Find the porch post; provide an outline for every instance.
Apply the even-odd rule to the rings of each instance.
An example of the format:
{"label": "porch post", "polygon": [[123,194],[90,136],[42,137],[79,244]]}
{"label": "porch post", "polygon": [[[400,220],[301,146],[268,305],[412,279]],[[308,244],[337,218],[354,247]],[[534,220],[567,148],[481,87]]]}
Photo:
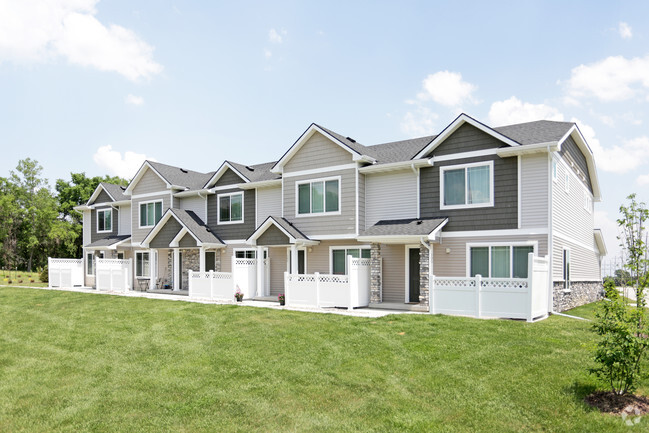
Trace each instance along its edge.
{"label": "porch post", "polygon": [[205,271],[205,249],[204,247],[200,247],[199,254],[199,271],[202,273],[206,272]]}
{"label": "porch post", "polygon": [[180,272],[180,248],[174,248],[173,251],[173,291],[179,291],[180,277],[181,279]]}
{"label": "porch post", "polygon": [[292,244],[290,248],[291,248],[291,265],[290,270],[291,268],[291,274],[297,274],[298,272],[298,253],[297,246],[296,244]]}
{"label": "porch post", "polygon": [[381,251],[380,244],[376,243],[371,243],[370,273],[370,304],[382,303],[381,289],[382,285],[381,264]]}
{"label": "porch post", "polygon": [[264,280],[263,282],[264,271],[263,246],[257,246],[256,255],[256,260],[257,269],[256,267],[257,275],[257,296],[265,296],[264,289]]}

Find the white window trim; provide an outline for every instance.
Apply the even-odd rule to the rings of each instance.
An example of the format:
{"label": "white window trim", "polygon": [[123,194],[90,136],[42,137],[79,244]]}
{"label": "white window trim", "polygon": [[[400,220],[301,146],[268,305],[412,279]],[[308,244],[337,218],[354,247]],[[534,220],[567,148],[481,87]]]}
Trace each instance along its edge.
{"label": "white window trim", "polygon": [[241,251],[245,251],[246,252],[251,251],[255,253],[255,260],[257,257],[257,249],[255,248],[234,248],[233,251],[232,255],[236,258],[236,253]]}
{"label": "white window trim", "polygon": [[558,164],[557,162],[553,157],[551,163],[551,167],[552,179],[554,183],[558,182]]}
{"label": "white window trim", "polygon": [[591,194],[586,190],[583,191],[584,197],[584,201],[583,206],[584,204],[584,209],[590,214],[592,214],[593,208],[592,203],[593,205],[593,200]]}
{"label": "white window trim", "polygon": [[567,172],[565,173],[564,174],[564,190],[566,194],[569,194],[570,176],[571,175]]}
{"label": "white window trim", "polygon": [[471,259],[470,252],[472,247],[489,247],[489,260],[488,262],[489,276],[482,275],[483,278],[491,278],[491,247],[506,246],[510,246],[510,267],[509,276],[513,275],[513,247],[526,246],[532,246],[534,255],[538,257],[538,241],[522,241],[520,242],[491,242],[469,243],[466,244],[466,276],[470,278],[471,272]]}
{"label": "white window trim", "polygon": [[[113,215],[112,208],[107,208],[103,209],[97,209],[96,214],[96,233],[111,233],[113,230]],[[111,230],[99,230],[99,213],[110,212]]]}
{"label": "white window trim", "polygon": [[[453,165],[443,166],[440,167],[440,210],[465,209],[475,208],[492,207],[494,206],[494,164],[492,160],[490,161],[484,161],[473,163]],[[459,205],[444,205],[444,172],[449,170],[464,169],[465,173],[465,203],[468,196],[468,192],[466,189],[468,185],[467,178],[467,168],[476,167],[478,166],[489,166],[490,170],[489,186],[490,192],[490,201],[487,203],[467,204]]]}
{"label": "white window trim", "polygon": [[[341,199],[342,193],[342,176],[332,176],[334,177],[329,177],[305,180],[306,181],[295,181],[295,217],[297,218],[341,215],[342,205]],[[310,184],[317,182],[324,182],[337,179],[338,183],[338,210],[326,212],[326,186],[323,192],[324,194],[324,208],[323,212],[315,213],[311,212],[302,214],[299,213],[299,185]],[[311,204],[311,193],[310,195],[310,206]]]}
{"label": "white window trim", "polygon": [[[96,267],[95,261],[94,252],[86,252],[85,257],[86,276],[95,276],[95,265]],[[92,273],[88,273],[89,269],[87,265],[88,263],[88,256],[92,256]]]}
{"label": "white window trim", "polygon": [[[564,282],[564,292],[571,292],[570,285],[571,277],[570,275],[572,270],[571,267],[571,249],[568,247],[563,247],[562,250],[561,262],[562,266],[562,273],[561,277]],[[565,273],[566,269],[565,252],[568,251],[568,260],[567,262],[569,270],[568,271],[568,277],[567,279]]]}
{"label": "white window trim", "polygon": [[[161,217],[163,213],[164,215],[164,201],[161,199],[157,199],[159,200],[154,200],[138,202],[138,224],[139,228],[151,228],[153,227],[157,224],[155,223],[152,225],[148,225],[142,226],[141,223],[141,206],[147,204],[160,202],[161,204]],[[154,220],[155,218],[155,204],[154,206]]]}
{"label": "white window trim", "polygon": [[[152,271],[151,265],[152,263],[152,252],[149,250],[136,250],[134,253],[134,261],[133,263],[134,267],[133,271],[136,279],[151,279]],[[142,275],[138,276],[137,273],[137,262],[138,254],[142,254],[143,253],[148,253],[149,255],[149,274],[148,276]]]}
{"label": "white window trim", "polygon": [[333,250],[338,250],[345,249],[343,250],[352,249],[367,249],[371,251],[371,245],[367,244],[363,244],[361,245],[354,245],[330,246],[329,249],[329,274],[333,274]]}
{"label": "white window trim", "polygon": [[[236,224],[240,224],[244,223],[245,217],[245,205],[244,201],[245,199],[245,195],[243,191],[234,192],[228,193],[217,194],[217,224],[222,225]],[[220,199],[227,196],[229,197],[239,195],[241,196],[241,220],[233,221],[221,221],[220,216]],[[231,213],[231,200],[230,203],[230,215]]]}

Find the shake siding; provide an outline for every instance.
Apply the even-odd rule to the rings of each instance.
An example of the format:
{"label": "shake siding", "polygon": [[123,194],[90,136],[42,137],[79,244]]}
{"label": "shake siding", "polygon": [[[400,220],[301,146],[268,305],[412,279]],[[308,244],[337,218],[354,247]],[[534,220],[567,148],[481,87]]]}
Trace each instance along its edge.
{"label": "shake siding", "polygon": [[318,132],[315,132],[304,144],[290,160],[284,165],[284,173],[332,166],[344,164],[352,163],[352,154]]}
{"label": "shake siding", "polygon": [[168,190],[167,189],[166,183],[154,172],[150,169],[147,168],[145,173],[133,189],[133,195],[156,192],[164,191]]}
{"label": "shake siding", "polygon": [[115,209],[112,209],[112,218],[111,222],[112,226],[112,232],[97,233],[97,211],[108,209],[112,208],[109,206],[101,206],[91,211],[91,242],[95,242],[95,241],[117,235],[118,231],[119,212]]}
{"label": "shake siding", "polygon": [[529,228],[548,227],[548,189],[549,163],[547,154],[521,156],[521,228]]}
{"label": "shake siding", "polygon": [[222,240],[245,240],[253,233],[256,227],[255,214],[255,190],[244,190],[244,218],[242,223],[228,224],[224,224],[218,225],[218,195],[223,194],[243,191],[237,188],[224,190],[217,191],[216,194],[208,196],[208,208],[207,223],[211,230],[217,234]]}
{"label": "shake siding", "polygon": [[365,226],[368,228],[372,226],[377,222],[381,220],[404,219],[417,217],[417,176],[410,170],[406,171],[371,175],[365,175],[366,182],[365,207]]}
{"label": "shake siding", "polygon": [[192,236],[191,234],[187,233],[181,238],[179,242],[179,246],[182,248],[193,248],[197,247],[197,245],[196,241]]}
{"label": "shake siding", "polygon": [[246,182],[242,178],[230,169],[228,168],[216,182],[214,186],[216,187],[240,184]]}
{"label": "shake siding", "polygon": [[592,186],[590,182],[590,177],[587,163],[585,157],[572,137],[568,137],[562,144],[559,154],[570,166],[571,161],[574,165],[573,171],[585,182],[590,192],[592,192]]}
{"label": "shake siding", "polygon": [[[458,160],[439,162],[432,167],[428,167],[420,169],[420,202],[422,218],[431,218],[448,217],[449,221],[444,228],[444,232],[455,231],[513,229],[518,228],[518,194],[517,157],[502,158],[495,155]],[[494,161],[493,167],[494,173],[494,207],[489,207],[445,210],[440,210],[440,167],[444,166],[487,161]]]}
{"label": "shake siding", "polygon": [[91,203],[89,204],[100,203],[108,203],[113,202],[113,198],[112,200],[109,195],[108,195],[103,188],[95,200]]}
{"label": "shake siding", "polygon": [[182,227],[179,222],[172,217],[166,223],[160,230],[155,237],[151,240],[149,244],[150,248],[169,248],[170,243],[180,231]]}
{"label": "shake siding", "polygon": [[192,211],[205,223],[207,219],[206,210],[206,197],[194,196],[196,197],[188,197],[180,199],[176,198],[176,203],[179,204],[180,209]]}
{"label": "shake siding", "polygon": [[504,143],[488,134],[469,124],[466,123],[461,126],[450,136],[437,147],[433,152],[433,156],[439,156],[465,152],[483,150],[497,148],[505,146]]}
{"label": "shake siding", "polygon": [[131,205],[124,205],[119,207],[119,220],[118,235],[126,235],[131,234]]}
{"label": "shake siding", "polygon": [[256,190],[257,196],[257,212],[256,227],[258,227],[265,221],[268,216],[281,216],[282,205],[281,201],[282,197],[281,192],[281,187],[274,187],[272,188],[260,188]]}
{"label": "shake siding", "polygon": [[149,197],[137,198],[132,199],[131,226],[132,237],[131,242],[135,243],[139,243],[143,240],[153,227],[141,228],[139,227],[140,221],[140,203],[153,201],[162,200],[162,216],[170,206],[170,192],[165,192],[161,194]]}
{"label": "shake siding", "polygon": [[[464,238],[444,238],[441,244],[433,243],[433,274],[437,276],[450,277],[463,277],[467,276],[467,243],[514,243],[532,241],[538,242],[538,249],[535,253],[542,257],[548,254],[547,235],[517,235],[513,236],[488,236]],[[446,248],[451,248],[451,254],[446,254]]]}
{"label": "shake siding", "polygon": [[[318,235],[341,234],[355,234],[355,202],[356,198],[355,191],[355,169],[346,169],[317,174],[294,177],[285,177],[283,181],[284,187],[284,217],[292,223],[307,236],[317,238]],[[341,215],[296,216],[296,183],[303,181],[332,177],[341,176],[340,186],[341,200]]]}
{"label": "shake siding", "polygon": [[405,279],[405,245],[391,245],[381,244],[382,268],[382,298],[383,302],[390,302],[403,303],[405,299],[406,284]]}
{"label": "shake siding", "polygon": [[289,245],[289,238],[279,229],[275,226],[270,226],[257,240],[257,245],[261,246],[284,245]]}

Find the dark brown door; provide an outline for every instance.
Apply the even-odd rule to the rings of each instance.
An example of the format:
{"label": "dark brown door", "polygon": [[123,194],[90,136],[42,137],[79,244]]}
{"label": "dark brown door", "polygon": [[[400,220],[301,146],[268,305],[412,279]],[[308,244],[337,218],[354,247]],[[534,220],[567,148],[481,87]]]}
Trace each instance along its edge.
{"label": "dark brown door", "polygon": [[419,248],[410,248],[409,251],[409,302],[419,302],[420,286],[420,252]]}

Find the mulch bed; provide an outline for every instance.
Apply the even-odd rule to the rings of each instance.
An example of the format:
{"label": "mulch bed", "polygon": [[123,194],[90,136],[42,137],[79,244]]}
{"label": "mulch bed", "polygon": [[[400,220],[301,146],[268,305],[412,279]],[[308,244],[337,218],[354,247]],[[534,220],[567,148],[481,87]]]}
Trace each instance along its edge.
{"label": "mulch bed", "polygon": [[643,415],[649,413],[649,397],[630,394],[620,395],[610,392],[597,391],[587,396],[585,400],[587,404],[598,409],[602,412],[617,415]]}

